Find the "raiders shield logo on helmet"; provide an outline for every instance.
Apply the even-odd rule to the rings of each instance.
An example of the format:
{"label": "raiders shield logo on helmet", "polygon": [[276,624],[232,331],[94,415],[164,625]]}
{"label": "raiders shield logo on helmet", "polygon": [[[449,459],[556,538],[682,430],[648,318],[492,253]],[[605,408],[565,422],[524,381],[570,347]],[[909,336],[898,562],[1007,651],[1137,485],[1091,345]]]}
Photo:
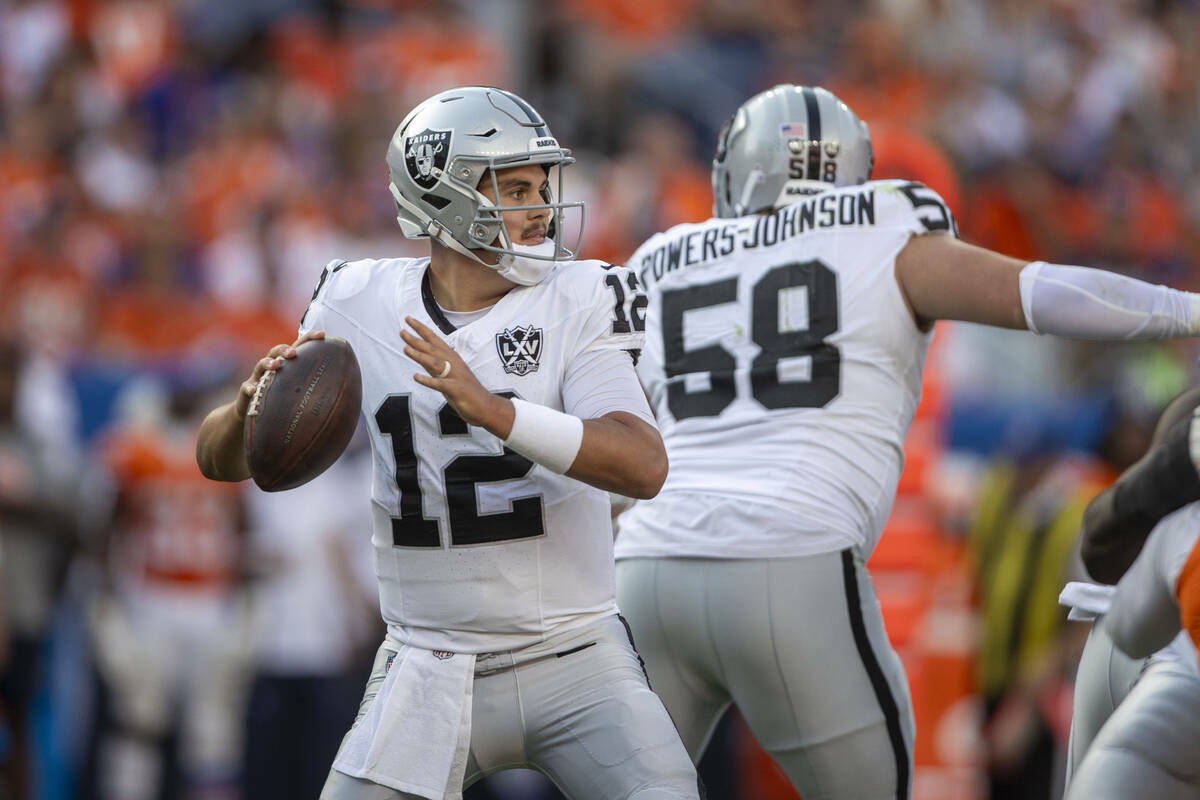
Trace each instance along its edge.
{"label": "raiders shield logo on helmet", "polygon": [[408,173],[414,182],[422,188],[428,190],[436,185],[442,172],[445,168],[449,152],[453,130],[442,130],[426,129],[420,133],[410,136],[405,143],[405,162]]}
{"label": "raiders shield logo on helmet", "polygon": [[497,348],[505,373],[514,373],[521,376],[537,371],[542,347],[542,330],[531,326],[509,328],[496,335]]}

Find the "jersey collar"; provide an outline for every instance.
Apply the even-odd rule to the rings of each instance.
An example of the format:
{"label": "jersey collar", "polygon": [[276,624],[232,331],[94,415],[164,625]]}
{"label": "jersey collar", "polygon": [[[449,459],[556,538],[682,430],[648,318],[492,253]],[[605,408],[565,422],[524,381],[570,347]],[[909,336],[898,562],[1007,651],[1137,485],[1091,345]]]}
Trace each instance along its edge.
{"label": "jersey collar", "polygon": [[447,335],[453,333],[458,329],[446,317],[436,302],[433,296],[431,286],[430,270],[427,265],[421,281],[421,299],[427,313],[442,332]]}

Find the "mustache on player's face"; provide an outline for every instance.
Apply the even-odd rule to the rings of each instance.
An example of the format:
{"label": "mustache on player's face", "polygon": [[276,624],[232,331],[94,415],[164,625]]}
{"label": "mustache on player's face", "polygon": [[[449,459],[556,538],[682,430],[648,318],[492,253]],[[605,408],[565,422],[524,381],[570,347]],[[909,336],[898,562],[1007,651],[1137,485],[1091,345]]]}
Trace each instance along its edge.
{"label": "mustache on player's face", "polygon": [[544,239],[547,233],[547,226],[543,223],[539,222],[524,228],[521,233],[521,241],[523,242],[532,239]]}

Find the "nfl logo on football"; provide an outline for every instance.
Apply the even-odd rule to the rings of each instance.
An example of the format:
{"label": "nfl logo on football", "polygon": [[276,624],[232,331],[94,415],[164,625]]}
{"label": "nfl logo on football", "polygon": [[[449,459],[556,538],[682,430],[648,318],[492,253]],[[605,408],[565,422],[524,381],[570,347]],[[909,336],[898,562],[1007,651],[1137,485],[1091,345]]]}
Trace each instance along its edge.
{"label": "nfl logo on football", "polygon": [[531,326],[508,328],[496,335],[497,349],[505,372],[522,376],[537,371],[542,344],[542,329]]}

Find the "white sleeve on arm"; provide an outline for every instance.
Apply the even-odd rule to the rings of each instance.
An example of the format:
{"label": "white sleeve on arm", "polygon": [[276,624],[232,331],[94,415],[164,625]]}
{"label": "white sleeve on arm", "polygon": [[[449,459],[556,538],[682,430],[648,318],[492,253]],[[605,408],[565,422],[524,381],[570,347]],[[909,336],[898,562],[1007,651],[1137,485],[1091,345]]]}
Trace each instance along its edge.
{"label": "white sleeve on arm", "polygon": [[1100,269],[1033,262],[1023,268],[1018,278],[1023,312],[1029,329],[1035,333],[1082,339],[1113,340],[1175,338],[1200,334],[1200,295],[1145,282]]}
{"label": "white sleeve on arm", "polygon": [[636,373],[630,352],[616,349],[600,349],[585,352],[574,359],[567,367],[562,390],[564,411],[585,420],[598,418],[615,411],[629,412],[657,428],[656,422]]}

